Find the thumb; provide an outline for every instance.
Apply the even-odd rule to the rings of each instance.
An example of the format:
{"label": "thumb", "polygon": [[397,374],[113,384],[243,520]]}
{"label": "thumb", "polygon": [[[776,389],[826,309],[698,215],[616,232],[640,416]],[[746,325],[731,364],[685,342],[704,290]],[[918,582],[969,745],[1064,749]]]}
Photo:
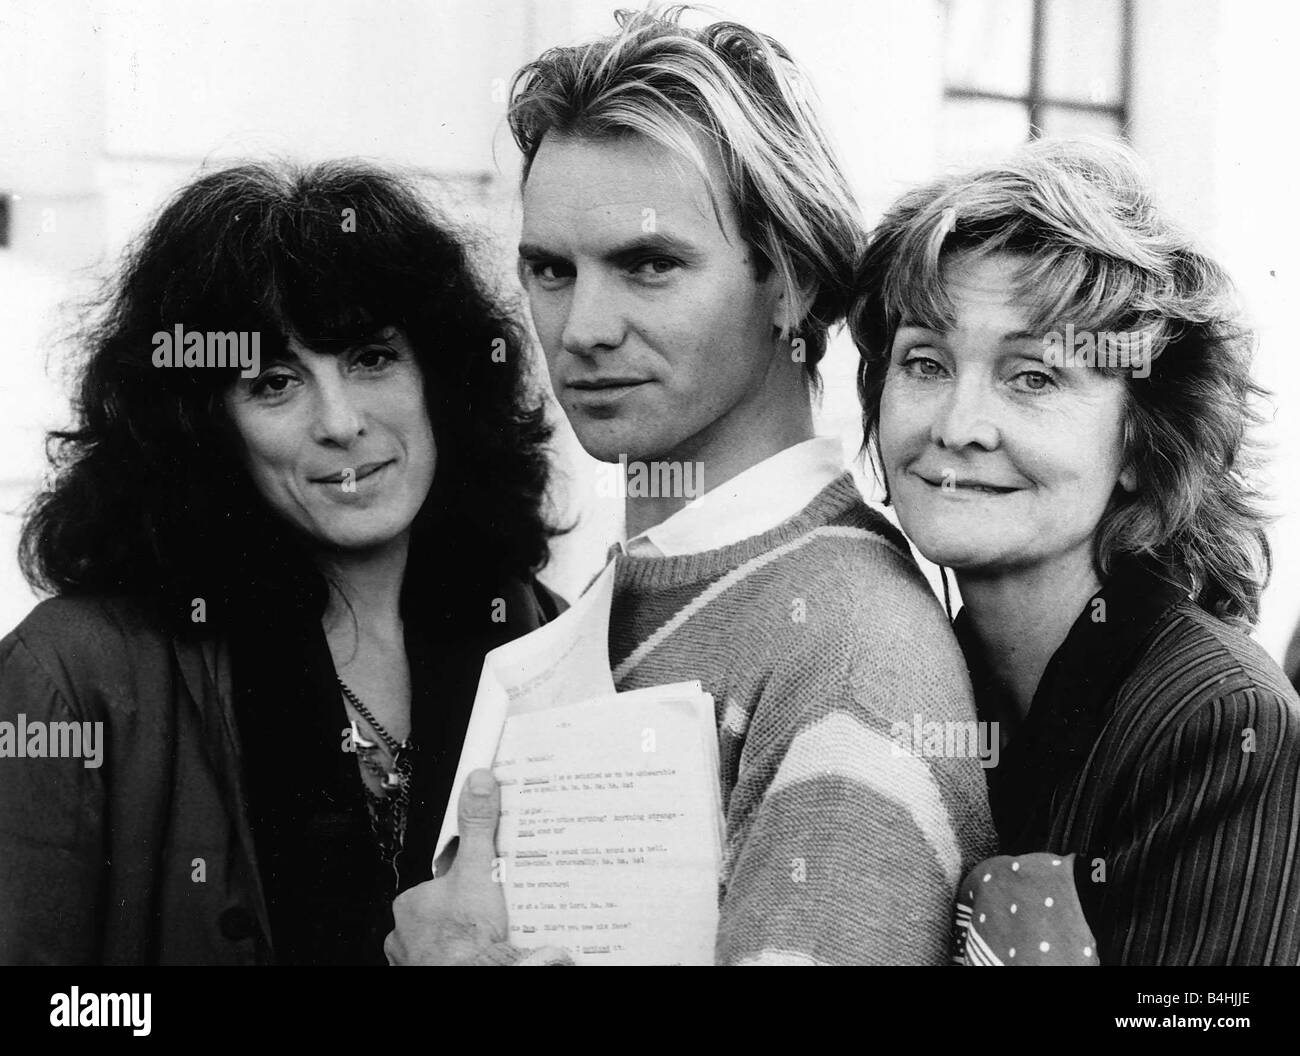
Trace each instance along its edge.
{"label": "thumb", "polygon": [[459,843],[454,868],[489,873],[496,855],[495,836],[500,810],[500,793],[498,785],[490,770],[480,769],[470,773],[461,792],[458,804]]}

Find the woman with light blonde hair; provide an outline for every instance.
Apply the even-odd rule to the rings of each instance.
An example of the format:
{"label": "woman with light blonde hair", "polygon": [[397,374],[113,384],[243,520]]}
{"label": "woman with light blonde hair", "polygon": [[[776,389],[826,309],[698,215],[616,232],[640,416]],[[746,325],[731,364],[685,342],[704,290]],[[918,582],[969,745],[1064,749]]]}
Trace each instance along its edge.
{"label": "woman with light blonde hair", "polygon": [[[860,268],[850,323],[862,356],[859,377],[865,432],[902,526],[924,557],[954,571],[964,606],[954,625],[971,669],[981,719],[999,724],[1003,746],[999,766],[986,772],[1002,849],[1010,855],[1050,851],[1055,869],[1073,863],[1080,904],[1097,942],[1055,952],[1069,963],[1135,964],[1296,963],[1300,955],[1300,701],[1274,662],[1248,636],[1270,568],[1250,428],[1258,422],[1249,333],[1238,321],[1226,273],[1163,218],[1134,155],[1117,145],[1047,141],[1032,145],[1008,161],[937,181],[902,197],[879,223]],[[980,885],[997,880],[998,869],[977,867],[962,887],[978,904],[971,926],[978,935]],[[995,961],[1015,963],[1017,947],[983,949]]]}

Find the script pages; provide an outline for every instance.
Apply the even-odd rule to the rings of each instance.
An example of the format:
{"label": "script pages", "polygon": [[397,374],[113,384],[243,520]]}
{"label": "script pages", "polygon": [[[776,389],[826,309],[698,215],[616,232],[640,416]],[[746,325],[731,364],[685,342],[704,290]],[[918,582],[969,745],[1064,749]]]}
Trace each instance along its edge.
{"label": "script pages", "polygon": [[497,839],[512,941],[521,948],[564,947],[577,964],[712,964],[717,925],[717,897],[723,838],[714,703],[695,681],[616,693],[610,673],[607,640],[613,573],[612,564],[574,606],[550,624],[488,654],[438,845],[439,872],[445,871],[461,785],[470,770],[491,765],[502,787],[502,817]]}

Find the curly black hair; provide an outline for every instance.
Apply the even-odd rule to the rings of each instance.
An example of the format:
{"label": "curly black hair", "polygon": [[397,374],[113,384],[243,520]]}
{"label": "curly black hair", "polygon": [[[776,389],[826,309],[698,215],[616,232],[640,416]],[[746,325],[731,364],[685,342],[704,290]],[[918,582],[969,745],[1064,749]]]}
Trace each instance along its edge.
{"label": "curly black hair", "polygon": [[545,564],[554,529],[544,511],[551,430],[532,374],[527,335],[513,303],[500,298],[470,260],[473,243],[439,216],[404,177],[348,160],[314,165],[246,164],[203,175],[176,193],[131,249],[118,276],[99,294],[77,346],[82,354],[74,425],[46,439],[53,481],[28,509],[20,544],[20,564],[30,584],[45,593],[130,595],[177,629],[190,626],[192,600],[204,598],[208,630],[244,605],[287,597],[308,611],[322,612],[328,589],[301,536],[262,500],[242,464],[222,396],[237,379],[238,368],[156,369],[152,335],[182,325],[187,331],[260,332],[262,363],[275,359],[292,338],[321,351],[342,348],[391,325],[403,330],[421,366],[438,452],[436,480],[414,524],[403,605],[509,576],[526,578]]}

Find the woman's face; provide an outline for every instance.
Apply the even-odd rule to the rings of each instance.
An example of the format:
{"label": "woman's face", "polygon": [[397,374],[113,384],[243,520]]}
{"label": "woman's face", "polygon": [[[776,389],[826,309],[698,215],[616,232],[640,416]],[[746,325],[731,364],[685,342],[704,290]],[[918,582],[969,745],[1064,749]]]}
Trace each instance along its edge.
{"label": "woman's face", "polygon": [[1047,366],[1043,334],[1030,333],[1029,311],[1015,290],[1018,257],[1005,253],[981,258],[954,256],[944,271],[947,292],[955,310],[954,329],[940,333],[904,323],[895,336],[882,396],[879,427],[880,448],[890,491],[903,529],[928,560],[974,575],[996,574],[1036,566],[1090,562],[1092,538],[1117,484],[1132,491],[1135,478],[1121,463],[1125,381],[1084,365]]}
{"label": "woman's face", "polygon": [[291,339],[288,361],[269,363],[257,378],[237,380],[224,399],[242,442],[245,462],[254,484],[272,509],[325,548],[350,550],[375,548],[404,537],[430,491],[436,466],[436,445],[424,394],[422,371],[403,333],[390,327],[373,340],[334,354],[318,353]]}

